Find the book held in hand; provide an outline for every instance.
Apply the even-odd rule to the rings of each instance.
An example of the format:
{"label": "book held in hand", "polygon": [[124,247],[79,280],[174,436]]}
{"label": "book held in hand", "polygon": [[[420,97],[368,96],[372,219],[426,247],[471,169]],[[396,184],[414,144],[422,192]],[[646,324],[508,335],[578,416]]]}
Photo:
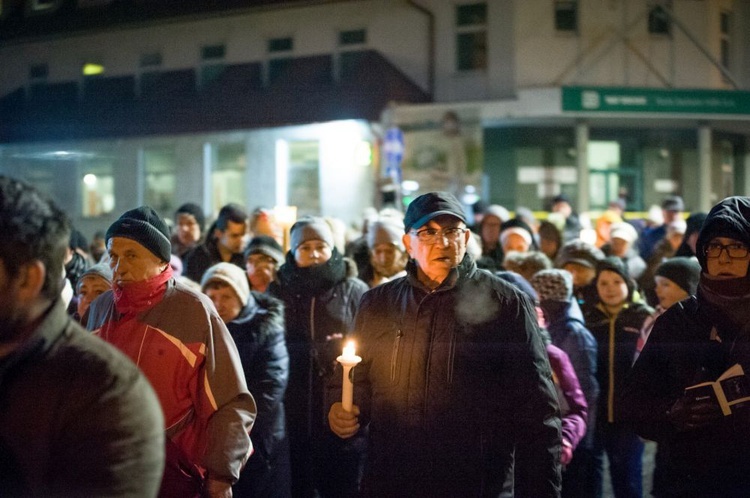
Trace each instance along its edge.
{"label": "book held in hand", "polygon": [[703,401],[709,399],[714,400],[720,407],[725,416],[732,414],[736,410],[745,406],[750,406],[750,379],[746,376],[742,367],[740,364],[735,364],[724,372],[715,382],[706,382],[687,387],[685,390],[685,395],[691,397],[696,401]]}

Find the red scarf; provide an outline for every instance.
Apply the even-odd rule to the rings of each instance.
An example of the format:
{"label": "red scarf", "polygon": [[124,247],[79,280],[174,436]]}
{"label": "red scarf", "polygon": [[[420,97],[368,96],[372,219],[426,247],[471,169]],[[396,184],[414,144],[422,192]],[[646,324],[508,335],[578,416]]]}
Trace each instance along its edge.
{"label": "red scarf", "polygon": [[153,277],[143,281],[130,283],[124,286],[113,285],[114,298],[115,306],[118,312],[125,315],[130,314],[134,314],[152,307],[161,301],[166,290],[166,282],[171,279],[173,275],[173,271],[170,265],[167,265],[165,270],[161,273]]}

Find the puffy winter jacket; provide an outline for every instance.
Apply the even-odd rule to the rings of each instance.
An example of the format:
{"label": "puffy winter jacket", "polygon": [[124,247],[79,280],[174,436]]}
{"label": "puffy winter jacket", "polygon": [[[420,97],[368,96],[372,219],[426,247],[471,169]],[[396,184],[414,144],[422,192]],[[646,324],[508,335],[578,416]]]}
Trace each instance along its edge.
{"label": "puffy winter jacket", "polygon": [[355,403],[361,407],[361,425],[369,424],[370,436],[369,474],[365,477],[364,493],[374,496],[512,496],[514,451],[523,451],[535,463],[529,491],[535,497],[559,495],[560,413],[545,348],[538,331],[535,314],[528,298],[510,284],[483,270],[479,270],[468,256],[437,289],[431,291],[418,282],[416,264],[412,260],[407,267],[407,276],[371,289],[362,299],[356,323],[357,350],[363,363],[355,369]]}

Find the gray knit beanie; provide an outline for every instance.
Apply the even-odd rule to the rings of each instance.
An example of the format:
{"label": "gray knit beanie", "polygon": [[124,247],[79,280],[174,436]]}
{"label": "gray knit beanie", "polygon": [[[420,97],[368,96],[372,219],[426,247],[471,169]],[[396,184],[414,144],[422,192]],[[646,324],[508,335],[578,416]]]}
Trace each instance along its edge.
{"label": "gray knit beanie", "polygon": [[328,223],[321,217],[314,217],[310,216],[299,219],[291,228],[290,232],[291,252],[296,251],[297,247],[303,243],[312,240],[319,240],[325,242],[330,248],[334,248],[334,239],[332,231]]}
{"label": "gray knit beanie", "polygon": [[225,262],[221,262],[207,269],[201,280],[201,289],[204,294],[209,283],[218,281],[228,284],[234,291],[239,299],[243,307],[247,305],[250,294],[250,290],[246,273],[241,268],[234,264]]}
{"label": "gray knit beanie", "polygon": [[389,218],[373,222],[368,229],[367,238],[368,247],[371,249],[380,244],[391,244],[395,246],[401,251],[406,251],[403,242],[404,227],[403,223],[396,219]]}
{"label": "gray knit beanie", "polygon": [[109,265],[104,263],[97,263],[86,270],[79,278],[77,284],[76,292],[79,292],[82,282],[84,278],[89,276],[93,276],[101,278],[106,281],[106,283],[110,285],[112,284],[113,274],[111,269]]}

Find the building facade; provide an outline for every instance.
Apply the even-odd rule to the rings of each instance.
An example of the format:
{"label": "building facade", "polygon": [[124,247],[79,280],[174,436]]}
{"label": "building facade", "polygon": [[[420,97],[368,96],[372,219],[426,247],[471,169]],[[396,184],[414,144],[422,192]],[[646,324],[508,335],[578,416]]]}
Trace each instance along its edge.
{"label": "building facade", "polygon": [[555,194],[567,193],[582,211],[603,209],[612,198],[625,198],[629,210],[642,211],[672,192],[683,196],[689,210],[705,210],[725,195],[750,193],[748,142],[750,129],[750,3],[738,0],[468,0],[228,1],[217,7],[195,0],[181,2],[92,0],[0,0],[0,172],[30,180],[60,200],[84,234],[106,226],[121,212],[140,203],[151,203],[167,218],[183,201],[199,202],[210,215],[231,200],[252,208],[296,205],[300,213],[318,213],[356,222],[365,207],[381,202],[380,186],[397,183],[404,199],[426,190],[449,189],[469,204],[478,197],[513,208],[521,205],[541,211]]}

